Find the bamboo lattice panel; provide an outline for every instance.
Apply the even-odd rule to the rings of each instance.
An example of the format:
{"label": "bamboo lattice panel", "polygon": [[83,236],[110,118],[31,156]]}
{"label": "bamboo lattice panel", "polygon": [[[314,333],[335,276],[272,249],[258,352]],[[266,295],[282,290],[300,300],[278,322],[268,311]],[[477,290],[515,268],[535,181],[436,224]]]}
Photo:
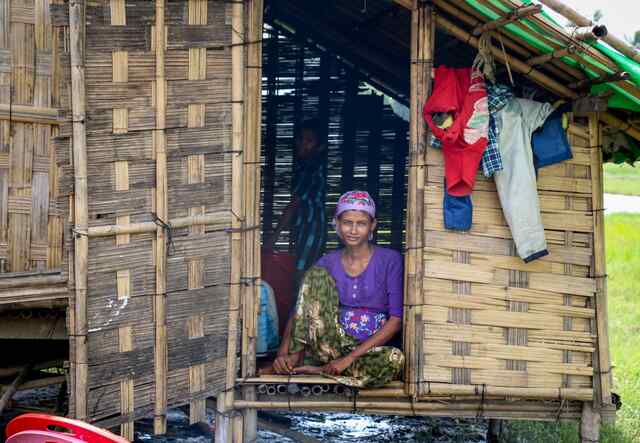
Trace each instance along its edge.
{"label": "bamboo lattice panel", "polygon": [[510,231],[504,219],[493,181],[479,174],[473,194],[473,225],[470,231],[463,233],[445,230],[443,223],[443,160],[440,150],[429,149],[427,153],[427,182],[425,188],[424,272],[422,306],[418,313],[416,336],[422,337],[421,368],[418,379],[421,395],[428,395],[431,384],[475,385],[479,396],[484,388],[505,388],[500,392],[509,392],[509,388],[524,388],[519,394],[526,396],[527,389],[548,389],[548,397],[558,399],[561,388],[589,393],[593,385],[594,370],[592,360],[597,349],[597,336],[595,330],[595,311],[596,281],[592,267],[594,250],[593,242],[594,222],[592,177],[599,164],[599,148],[593,146],[587,126],[574,121],[569,130],[574,159],[539,170],[538,185],[544,227],[550,255],[526,265],[516,254]]}
{"label": "bamboo lattice panel", "polygon": [[[205,417],[205,399],[223,389],[228,335],[228,297],[230,277],[230,237],[222,228],[231,226],[231,51],[230,6],[229,2],[197,0],[166,2],[165,18],[167,39],[164,69],[166,81],[166,130],[156,131],[156,63],[154,35],[155,2],[103,0],[86,3],[86,67],[89,228],[153,222],[156,209],[157,178],[156,137],[166,138],[166,163],[168,219],[217,214],[215,225],[200,225],[171,230],[167,244],[166,293],[166,323],[167,374],[165,379],[168,407],[190,403],[191,421],[202,421]],[[105,426],[121,425],[122,434],[132,436],[133,419],[154,414],[157,378],[153,368],[156,351],[154,315],[157,277],[156,230],[152,232],[89,238],[88,291],[88,418]],[[62,168],[61,191],[66,198],[72,195],[74,175],[70,154],[70,125],[65,125],[57,142],[58,161]],[[68,21],[68,7],[55,9],[56,22],[62,26]],[[64,107],[70,109],[67,86]]]}
{"label": "bamboo lattice panel", "polygon": [[55,0],[0,0],[0,273],[8,273],[30,271],[34,273],[61,267],[63,220],[57,202],[58,171],[55,161],[55,153],[51,139],[57,132],[56,120],[59,95],[54,85],[54,78],[57,74],[57,42],[52,36],[52,25],[48,5]]}
{"label": "bamboo lattice panel", "polygon": [[[353,67],[340,61],[334,54],[318,49],[311,38],[303,35],[292,36],[276,28],[267,27],[264,34],[263,53],[264,78],[262,90],[263,137],[262,148],[263,164],[261,210],[264,231],[272,230],[290,199],[293,186],[295,163],[293,152],[295,144],[294,131],[304,119],[316,119],[321,131],[326,133],[327,147],[325,161],[327,172],[327,231],[332,231],[331,219],[337,200],[342,193],[354,189],[367,189],[376,202],[378,227],[375,242],[401,250],[404,243],[404,225],[406,201],[406,165],[408,124],[394,114],[390,106],[384,104],[384,98],[367,91],[364,77]],[[339,240],[333,235],[328,238],[327,251],[336,248]]]}

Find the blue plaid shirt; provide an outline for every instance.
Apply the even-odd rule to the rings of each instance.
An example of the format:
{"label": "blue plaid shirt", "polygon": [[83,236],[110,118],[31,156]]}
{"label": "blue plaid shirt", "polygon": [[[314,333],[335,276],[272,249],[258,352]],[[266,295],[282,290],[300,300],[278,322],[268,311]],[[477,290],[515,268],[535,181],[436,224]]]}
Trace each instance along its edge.
{"label": "blue plaid shirt", "polygon": [[[486,86],[487,90],[488,104],[490,115],[488,131],[488,143],[481,160],[481,166],[485,177],[492,177],[494,173],[503,169],[502,159],[498,147],[499,133],[496,124],[494,114],[507,104],[507,102],[513,98],[513,94],[508,86],[497,84],[493,85],[487,82]],[[440,149],[442,144],[439,139],[432,137],[431,147]]]}

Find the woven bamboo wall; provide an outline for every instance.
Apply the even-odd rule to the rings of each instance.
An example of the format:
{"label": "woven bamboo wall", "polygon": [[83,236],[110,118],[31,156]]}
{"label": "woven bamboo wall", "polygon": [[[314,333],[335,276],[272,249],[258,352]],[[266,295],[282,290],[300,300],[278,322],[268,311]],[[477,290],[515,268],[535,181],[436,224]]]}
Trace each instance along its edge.
{"label": "woven bamboo wall", "polygon": [[57,109],[59,102],[59,95],[54,79],[58,74],[57,42],[52,36],[52,25],[48,6],[56,0],[0,0],[0,273],[39,272],[60,268],[62,258],[62,216],[57,204],[57,191],[58,173],[51,141],[57,132]]}
{"label": "woven bamboo wall", "polygon": [[[124,435],[132,438],[133,419],[146,415],[163,416],[167,406],[190,403],[191,421],[204,420],[205,398],[221,391],[224,382],[228,329],[228,297],[230,277],[230,241],[224,228],[231,227],[231,49],[230,4],[221,0],[167,1],[165,7],[166,43],[163,66],[158,66],[155,42],[156,2],[102,0],[86,2],[86,66],[89,245],[87,312],[88,381],[87,388],[88,420],[107,426],[120,425]],[[208,225],[187,223],[185,228],[161,229],[167,237],[166,269],[161,271],[156,254],[156,225],[192,216],[213,216]],[[65,125],[57,142],[58,161],[64,170],[60,194],[73,197],[73,167],[70,155],[70,125]],[[95,236],[90,232],[114,225],[122,227],[147,222],[141,233]],[[158,191],[166,185],[167,218],[161,221],[156,219]],[[62,34],[69,19],[67,4],[53,11]],[[158,122],[158,99],[166,103],[166,121],[162,127]],[[167,357],[166,377],[153,364],[165,353]],[[157,294],[157,278],[166,278],[166,294]],[[166,392],[166,406],[157,400],[158,385]],[[166,310],[166,323],[154,314],[159,305]],[[65,110],[71,109],[67,84],[63,104]],[[159,74],[166,79],[166,89],[156,87]],[[81,364],[72,351],[72,366]],[[71,398],[72,414],[78,398]],[[166,154],[166,167],[159,161]]]}
{"label": "woven bamboo wall", "polygon": [[598,272],[594,267],[594,253],[602,254],[603,250],[594,249],[594,228],[599,211],[601,161],[596,134],[591,133],[584,119],[571,123],[569,130],[574,159],[539,171],[538,185],[542,214],[550,255],[526,265],[517,257],[509,229],[505,222],[493,181],[479,175],[472,198],[474,208],[472,229],[466,233],[445,230],[443,224],[443,160],[440,150],[428,149],[424,209],[424,271],[422,305],[417,314],[417,337],[423,337],[419,347],[420,369],[417,380],[420,395],[428,395],[435,388],[471,394],[498,392],[537,397],[586,399],[591,397],[594,384],[594,367],[597,363],[596,297],[605,296],[596,289]]}

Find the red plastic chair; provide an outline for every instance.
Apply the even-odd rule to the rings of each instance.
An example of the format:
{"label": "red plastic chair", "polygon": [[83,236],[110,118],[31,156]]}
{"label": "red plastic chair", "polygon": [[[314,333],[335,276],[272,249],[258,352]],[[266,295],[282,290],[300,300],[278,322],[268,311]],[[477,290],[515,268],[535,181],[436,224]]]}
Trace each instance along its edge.
{"label": "red plastic chair", "polygon": [[86,443],[85,441],[71,436],[52,431],[47,431],[29,430],[15,434],[7,439],[5,443]]}
{"label": "red plastic chair", "polygon": [[10,421],[6,428],[7,443],[76,443],[80,442],[101,443],[130,443],[129,441],[108,431],[78,420],[38,413],[28,413],[19,416]]}

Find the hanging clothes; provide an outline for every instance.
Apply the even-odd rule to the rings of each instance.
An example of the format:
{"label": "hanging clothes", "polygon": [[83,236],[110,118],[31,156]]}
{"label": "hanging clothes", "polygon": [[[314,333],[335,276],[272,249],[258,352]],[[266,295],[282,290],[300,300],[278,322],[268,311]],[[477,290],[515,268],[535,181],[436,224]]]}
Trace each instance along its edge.
{"label": "hanging clothes", "polygon": [[[445,174],[447,181],[447,190],[451,196],[465,196],[471,194],[479,164],[488,142],[489,115],[487,101],[487,95],[483,77],[479,71],[468,68],[457,69],[440,66],[435,69],[433,93],[426,102],[423,109],[423,116],[435,136],[441,140],[445,164]],[[434,114],[449,114],[451,124],[444,128],[434,122]]]}
{"label": "hanging clothes", "polygon": [[[481,160],[481,165],[484,177],[492,177],[494,173],[503,169],[502,161],[498,145],[499,133],[495,121],[495,113],[503,107],[513,96],[510,88],[504,85],[487,83],[487,88],[488,106],[490,115],[488,131],[488,143]],[[465,231],[470,229],[472,224],[472,217],[473,209],[471,196],[457,197],[449,194],[445,186],[443,202],[444,221],[444,225],[446,229]],[[442,147],[441,141],[437,137],[432,137],[431,146],[438,149]]]}
{"label": "hanging clothes", "polygon": [[573,158],[572,151],[567,139],[566,133],[562,123],[564,113],[570,109],[570,105],[564,105],[551,113],[547,118],[541,128],[535,131],[532,137],[532,143],[534,159],[534,165],[536,169],[551,165]]}
{"label": "hanging clothes", "polygon": [[536,175],[534,170],[531,137],[534,131],[542,125],[553,110],[551,104],[541,103],[526,99],[512,98],[496,113],[496,123],[499,134],[499,149],[503,164],[503,170],[495,173],[494,179],[505,218],[511,230],[512,236],[519,255],[526,263],[549,254],[547,248],[540,212]]}
{"label": "hanging clothes", "polygon": [[[502,170],[503,167],[498,146],[499,133],[496,127],[494,115],[513,95],[509,87],[504,85],[498,84],[486,83],[489,114],[488,139],[487,145],[481,159],[480,165],[484,176],[488,178],[493,176],[495,172]],[[431,147],[438,149],[442,148],[442,141],[436,137],[432,137],[431,142]]]}

